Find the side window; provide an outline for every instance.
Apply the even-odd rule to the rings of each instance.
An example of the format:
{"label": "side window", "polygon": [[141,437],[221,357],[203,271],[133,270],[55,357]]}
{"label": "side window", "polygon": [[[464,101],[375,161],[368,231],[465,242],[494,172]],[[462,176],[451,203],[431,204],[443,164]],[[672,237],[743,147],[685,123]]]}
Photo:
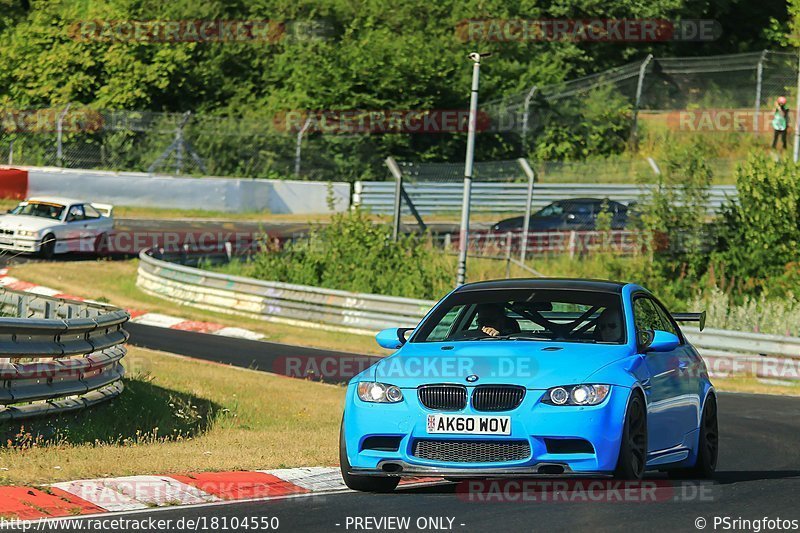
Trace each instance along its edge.
{"label": "side window", "polygon": [[74,205],[69,208],[69,211],[66,220],[67,222],[78,221],[85,219],[85,215],[84,210],[82,205]]}
{"label": "side window", "polygon": [[443,341],[447,339],[455,322],[464,308],[464,306],[462,305],[452,307],[428,336],[427,341],[434,342]]}
{"label": "side window", "polygon": [[680,338],[682,338],[679,330],[673,320],[664,309],[660,304],[654,303],[654,307],[655,307],[662,325],[659,329],[672,333]]}
{"label": "side window", "polygon": [[558,216],[562,214],[564,210],[560,204],[552,204],[544,208],[539,214],[543,217],[547,217]]}
{"label": "side window", "polygon": [[101,217],[101,215],[95,208],[88,204],[87,204],[82,207],[84,207],[85,217],[88,219],[96,219]]}
{"label": "side window", "polygon": [[645,297],[639,297],[634,300],[633,307],[635,328],[638,331],[662,329],[661,319],[653,301]]}

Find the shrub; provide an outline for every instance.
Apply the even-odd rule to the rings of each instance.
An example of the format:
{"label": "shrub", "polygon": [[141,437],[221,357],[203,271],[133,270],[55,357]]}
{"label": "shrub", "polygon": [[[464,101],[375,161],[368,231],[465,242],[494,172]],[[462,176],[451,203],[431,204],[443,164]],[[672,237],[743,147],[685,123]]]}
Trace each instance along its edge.
{"label": "shrub", "polygon": [[335,215],[330,224],[314,228],[307,239],[290,243],[282,251],[266,251],[258,254],[245,268],[246,275],[260,279],[331,288],[359,292],[431,299],[437,299],[452,288],[454,279],[452,264],[444,254],[434,248],[429,238],[411,235],[401,236],[396,243],[392,241],[390,226],[383,224],[375,224],[359,210]]}
{"label": "shrub", "polygon": [[535,148],[532,154],[533,159],[539,161],[584,159],[593,155],[607,156],[624,152],[630,134],[631,116],[631,105],[626,99],[614,91],[612,85],[597,87],[581,98],[561,99],[554,103],[540,102],[541,108],[536,110],[537,120],[547,119],[547,127],[535,138]]}
{"label": "shrub", "polygon": [[800,233],[800,172],[790,160],[773,161],[759,154],[754,154],[737,169],[737,180],[738,198],[725,204],[717,229],[718,239],[718,252],[715,256],[715,261],[724,264],[728,275],[737,277],[736,286],[740,289],[753,289],[759,291],[768,286],[766,279],[776,276],[787,276],[786,265],[796,260]]}

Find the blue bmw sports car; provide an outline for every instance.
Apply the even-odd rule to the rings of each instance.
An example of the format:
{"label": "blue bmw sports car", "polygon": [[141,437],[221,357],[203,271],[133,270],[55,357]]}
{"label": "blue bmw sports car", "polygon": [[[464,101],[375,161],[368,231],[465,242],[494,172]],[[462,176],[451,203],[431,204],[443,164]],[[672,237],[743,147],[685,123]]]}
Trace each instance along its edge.
{"label": "blue bmw sports car", "polygon": [[480,282],[461,286],[442,299],[413,330],[400,328],[381,331],[376,337],[381,347],[399,350],[353,378],[348,386],[340,440],[340,464],[346,485],[355,490],[382,492],[394,490],[401,476],[435,476],[458,478],[537,476],[613,476],[623,479],[641,479],[646,470],[662,470],[679,477],[711,477],[716,467],[718,448],[717,401],[704,362],[679,329],[677,321],[698,321],[702,329],[705,313],[670,314],[650,292],[635,284],[585,280],[534,279]]}

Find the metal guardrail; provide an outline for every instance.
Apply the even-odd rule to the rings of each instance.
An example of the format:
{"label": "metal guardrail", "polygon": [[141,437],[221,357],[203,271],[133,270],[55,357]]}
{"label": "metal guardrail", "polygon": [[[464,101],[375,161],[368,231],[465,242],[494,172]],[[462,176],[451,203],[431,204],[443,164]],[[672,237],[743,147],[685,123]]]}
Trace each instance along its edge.
{"label": "metal guardrail", "polygon": [[137,286],[148,294],[164,297],[183,304],[218,312],[252,317],[271,321],[371,335],[388,324],[403,327],[414,327],[430,306],[430,301],[358,293],[259,280],[222,274],[176,264],[154,257],[151,250],[140,252]]}
{"label": "metal guardrail", "polygon": [[122,326],[130,318],[128,312],[98,303],[72,301],[0,288],[0,421],[6,421],[78,410],[117,397],[123,390],[122,379],[124,371],[121,361],[126,354],[124,344],[129,336]]}
{"label": "metal guardrail", "polygon": [[[388,327],[415,327],[435,302],[431,301],[349,292],[232,276],[171,263],[153,256],[151,251],[143,251],[140,256],[137,284],[146,293],[196,307],[228,314],[242,315],[276,322],[369,335]],[[720,375],[746,372],[763,378],[800,379],[800,338],[714,329],[700,329],[683,325],[682,330],[707,361],[712,374]]]}
{"label": "metal guardrail", "polygon": [[[642,186],[634,184],[603,184],[535,183],[531,208],[537,210],[557,200],[585,197],[606,198],[624,203],[640,200],[653,185]],[[471,208],[474,212],[495,213],[524,213],[526,207],[527,183],[473,182]],[[460,211],[464,185],[458,182],[407,182],[403,186],[420,214],[437,214]],[[391,181],[383,182],[362,181],[354,184],[353,204],[377,214],[392,214],[394,207],[395,183]],[[716,211],[729,198],[735,197],[737,193],[735,185],[717,185],[710,188],[708,211]]]}

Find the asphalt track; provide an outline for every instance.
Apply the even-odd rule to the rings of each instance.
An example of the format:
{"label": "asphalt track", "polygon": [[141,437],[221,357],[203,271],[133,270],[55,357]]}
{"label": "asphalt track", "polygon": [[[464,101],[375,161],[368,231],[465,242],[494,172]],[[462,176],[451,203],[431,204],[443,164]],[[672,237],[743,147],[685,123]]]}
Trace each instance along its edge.
{"label": "asphalt track", "polygon": [[[702,517],[708,531],[732,531],[769,530],[765,525],[730,522],[731,528],[725,529],[723,522],[714,527],[715,518],[758,520],[769,519],[800,520],[800,398],[721,393],[719,403],[721,450],[717,475],[712,482],[671,482],[658,473],[648,478],[650,492],[634,491],[631,495],[620,497],[619,486],[610,485],[590,490],[586,483],[552,491],[553,485],[545,483],[519,491],[512,485],[489,485],[475,492],[466,483],[400,490],[388,495],[349,493],[207,507],[165,509],[137,514],[135,518],[178,519],[199,517],[225,519],[271,516],[279,517],[281,531],[313,532],[320,531],[401,531],[405,530],[456,531],[617,531],[621,530],[658,531],[699,531],[694,522]],[[132,344],[245,367],[271,370],[279,358],[286,355],[305,357],[353,355],[252,341],[217,337],[130,324]],[[355,517],[410,517],[410,528],[370,527],[354,528]],[[417,519],[444,518],[445,527],[421,527]],[[784,523],[782,528],[791,530],[792,523]]]}
{"label": "asphalt track", "polygon": [[[194,332],[168,329],[129,322],[124,328],[131,334],[129,344],[136,346],[187,356],[198,359],[305,379],[310,379],[333,383],[347,382],[360,369],[367,368],[377,361],[378,357],[310,348],[306,347],[226,337]],[[346,364],[334,364],[338,361],[346,361]]]}

